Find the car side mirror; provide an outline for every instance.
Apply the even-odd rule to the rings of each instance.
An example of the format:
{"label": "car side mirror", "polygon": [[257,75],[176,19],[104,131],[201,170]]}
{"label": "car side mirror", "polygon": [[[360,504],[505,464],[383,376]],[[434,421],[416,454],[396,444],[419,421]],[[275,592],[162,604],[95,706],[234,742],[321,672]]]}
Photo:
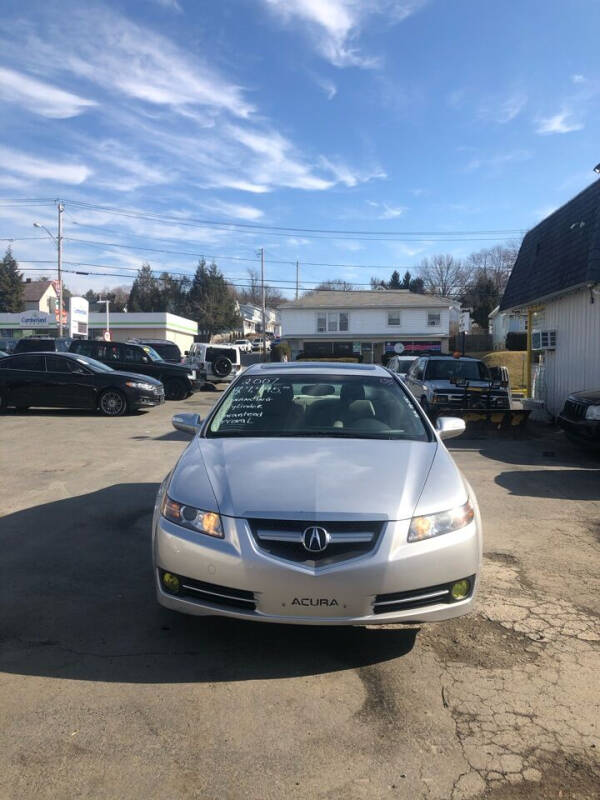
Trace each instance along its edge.
{"label": "car side mirror", "polygon": [[436,429],[441,439],[445,440],[459,436],[465,431],[466,427],[465,421],[461,418],[455,417],[448,417],[442,416],[437,418],[436,423]]}
{"label": "car side mirror", "polygon": [[185,350],[184,353],[184,355],[187,355],[185,356],[189,355],[189,350]]}
{"label": "car side mirror", "polygon": [[172,416],[172,424],[175,429],[194,435],[201,429],[202,423],[202,419],[198,414],[192,413],[180,413]]}

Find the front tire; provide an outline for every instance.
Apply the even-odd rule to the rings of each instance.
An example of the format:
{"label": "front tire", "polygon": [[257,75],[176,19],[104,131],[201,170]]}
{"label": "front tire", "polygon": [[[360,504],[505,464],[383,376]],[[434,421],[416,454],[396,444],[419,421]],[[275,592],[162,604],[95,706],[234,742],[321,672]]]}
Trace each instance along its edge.
{"label": "front tire", "polygon": [[98,403],[98,410],[105,416],[115,417],[124,415],[127,410],[127,401],[125,396],[121,391],[114,389],[108,389],[103,392],[100,397]]}
{"label": "front tire", "polygon": [[184,382],[179,379],[170,379],[165,384],[165,400],[180,401],[185,399],[187,395],[187,388]]}

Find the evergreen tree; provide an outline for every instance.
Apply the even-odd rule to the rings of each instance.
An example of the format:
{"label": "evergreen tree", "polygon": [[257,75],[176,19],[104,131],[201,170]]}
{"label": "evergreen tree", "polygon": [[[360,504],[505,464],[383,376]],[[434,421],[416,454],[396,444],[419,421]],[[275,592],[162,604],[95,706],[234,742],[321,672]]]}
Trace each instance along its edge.
{"label": "evergreen tree", "polygon": [[411,279],[411,275],[410,271],[407,270],[404,275],[402,282],[401,288],[406,290],[410,290]]}
{"label": "evergreen tree", "polygon": [[198,324],[200,334],[209,337],[216,333],[237,329],[241,322],[232,290],[227,284],[222,274],[214,262],[208,266],[203,258],[198,264],[191,286],[188,297],[189,305],[189,314]]}
{"label": "evergreen tree", "polygon": [[130,312],[147,312],[160,311],[162,301],[159,281],[154,277],[153,272],[149,264],[145,262],[140,269],[132,285],[127,307]]}
{"label": "evergreen tree", "polygon": [[413,293],[425,294],[425,286],[424,282],[422,278],[418,277],[419,278],[411,278],[409,284],[407,288]]}
{"label": "evergreen tree", "polygon": [[400,280],[400,276],[398,270],[394,270],[391,276],[390,280],[387,285],[387,288],[392,289],[399,289],[403,288]]}
{"label": "evergreen tree", "polygon": [[468,285],[461,299],[463,305],[473,308],[473,320],[486,330],[489,324],[488,315],[499,302],[500,294],[497,286],[493,278],[484,274],[480,273],[473,282]]}
{"label": "evergreen tree", "polygon": [[0,312],[6,313],[17,312],[24,310],[24,304],[23,279],[16,262],[9,247],[6,251],[4,257],[0,262]]}

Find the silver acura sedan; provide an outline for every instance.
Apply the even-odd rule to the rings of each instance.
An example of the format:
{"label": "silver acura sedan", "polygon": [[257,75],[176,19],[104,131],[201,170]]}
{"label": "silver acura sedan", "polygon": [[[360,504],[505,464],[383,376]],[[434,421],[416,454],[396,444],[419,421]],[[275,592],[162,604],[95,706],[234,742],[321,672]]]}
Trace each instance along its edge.
{"label": "silver acura sedan", "polygon": [[465,614],[472,609],[482,558],[481,522],[475,495],[441,440],[464,432],[464,421],[442,416],[434,428],[398,377],[382,367],[371,365],[308,363],[255,364],[234,381],[204,421],[192,413],[175,416],[174,427],[196,434],[158,492],[153,522],[153,552],[158,603],[171,609],[194,615],[222,615],[258,621],[305,624],[358,625],[439,621]]}

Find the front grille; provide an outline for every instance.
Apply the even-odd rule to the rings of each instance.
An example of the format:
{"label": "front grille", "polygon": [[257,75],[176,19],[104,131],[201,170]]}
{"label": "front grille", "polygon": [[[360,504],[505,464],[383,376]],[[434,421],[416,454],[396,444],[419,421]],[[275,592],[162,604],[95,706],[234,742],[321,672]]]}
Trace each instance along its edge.
{"label": "front grille", "polygon": [[587,409],[587,405],[570,399],[568,399],[565,403],[563,410],[562,415],[570,419],[585,419]]}
{"label": "front grille", "polygon": [[[366,554],[375,548],[383,528],[384,522],[361,522],[350,521],[334,522],[250,519],[248,520],[254,540],[260,549],[274,556],[312,567],[322,567]],[[322,552],[310,552],[304,548],[303,534],[306,529],[317,526],[326,530],[330,537],[330,542]]]}
{"label": "front grille", "polygon": [[[373,609],[374,614],[381,614],[404,610],[408,610],[441,603],[448,604],[455,602],[452,597],[450,591],[454,582],[413,590],[377,595],[374,602]],[[470,589],[467,597],[471,595],[474,587],[474,575],[467,578],[470,584]]]}
{"label": "front grille", "polygon": [[[178,578],[181,586],[179,592],[168,592],[177,597],[187,597],[191,599],[208,603],[215,605],[253,611],[256,607],[254,593],[250,591],[236,589],[220,585],[205,582],[172,573]],[[163,590],[168,591],[161,580],[165,570],[160,570],[160,577]]]}

